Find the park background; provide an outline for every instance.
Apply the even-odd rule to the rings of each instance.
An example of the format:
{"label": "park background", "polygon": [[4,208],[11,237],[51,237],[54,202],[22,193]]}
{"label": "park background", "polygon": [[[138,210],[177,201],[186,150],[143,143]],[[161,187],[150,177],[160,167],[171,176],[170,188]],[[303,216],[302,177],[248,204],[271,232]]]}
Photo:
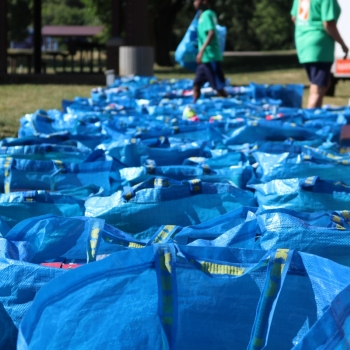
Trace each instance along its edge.
{"label": "park background", "polygon": [[[295,53],[293,36],[294,30],[290,17],[292,0],[215,0],[212,5],[217,13],[220,24],[226,26],[228,30],[224,68],[233,85],[245,85],[251,81],[271,84],[302,83],[307,86],[308,81],[305,73],[299,64]],[[195,14],[192,1],[178,0],[149,0],[148,12],[149,40],[155,49],[155,75],[161,78],[192,78],[193,74],[174,64],[173,53],[184,34]],[[91,85],[13,85],[0,85],[0,138],[16,135],[19,118],[39,108],[45,109],[60,108],[61,99],[76,96],[89,96]],[[42,0],[42,25],[81,25],[104,26],[104,30],[93,40],[103,45],[111,34],[111,0]],[[33,21],[33,3],[29,0],[8,0],[8,43],[24,41],[28,36]],[[350,94],[350,82],[339,82],[335,97],[329,97],[324,101],[329,104],[346,105]],[[59,40],[59,50],[67,50],[66,41]],[[122,6],[123,11],[126,11],[125,0]],[[121,22],[122,36],[125,24]],[[48,73],[52,73],[52,67],[48,67]],[[303,100],[307,99],[307,89]]]}

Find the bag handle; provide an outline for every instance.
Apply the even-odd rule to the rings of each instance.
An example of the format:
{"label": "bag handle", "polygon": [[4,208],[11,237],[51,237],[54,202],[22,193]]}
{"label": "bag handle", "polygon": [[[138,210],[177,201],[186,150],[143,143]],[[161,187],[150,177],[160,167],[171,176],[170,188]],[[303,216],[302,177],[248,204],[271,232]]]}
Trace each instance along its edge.
{"label": "bag handle", "polygon": [[163,349],[168,350],[175,349],[176,343],[176,336],[178,317],[178,310],[177,306],[178,302],[177,291],[176,268],[176,257],[175,246],[172,244],[153,244],[154,249],[155,265],[157,277],[158,291],[158,314],[162,331]]}
{"label": "bag handle", "polygon": [[171,225],[164,225],[159,228],[156,233],[152,236],[147,244],[147,246],[149,246],[153,244],[157,244],[164,243],[168,242],[178,231],[182,229],[182,227],[181,226]]}
{"label": "bag handle", "polygon": [[87,263],[90,263],[96,261],[97,254],[104,228],[105,224],[104,220],[98,219],[100,220],[89,220],[90,226],[90,233],[87,240]]}
{"label": "bag handle", "polygon": [[11,192],[11,186],[10,188],[11,182],[11,169],[13,162],[13,158],[11,157],[6,157],[6,160],[4,164],[4,193],[7,194]]}
{"label": "bag handle", "polygon": [[300,185],[302,189],[307,190],[312,190],[317,181],[320,179],[319,176],[312,176],[314,177],[309,177],[305,179],[301,180],[301,181]]}
{"label": "bag handle", "polygon": [[195,179],[191,180],[186,180],[182,181],[182,184],[187,184],[189,187],[191,194],[195,194],[203,192],[202,191],[202,183],[200,179]]}
{"label": "bag handle", "polygon": [[320,179],[319,176],[313,176],[315,177],[311,177],[304,179],[300,180],[300,185],[301,189],[308,191],[312,191],[325,193],[342,192],[350,193],[350,186],[349,186],[342,182],[338,181],[339,182],[334,182]]}
{"label": "bag handle", "polygon": [[174,180],[164,177],[151,177],[151,178],[137,185],[133,186],[134,187],[128,186],[124,187],[123,193],[122,195],[124,199],[128,201],[135,197],[137,191],[144,189],[153,188],[166,188],[171,186],[172,185],[183,185],[183,183],[179,181]]}
{"label": "bag handle", "polygon": [[155,170],[157,166],[155,161],[150,159],[146,159],[144,163],[144,167],[145,167],[148,174],[154,174],[155,172]]}
{"label": "bag handle", "polygon": [[172,244],[154,244],[155,262],[157,274],[159,302],[158,307],[158,313],[162,327],[163,345],[166,350],[175,348],[176,331],[178,314],[177,301],[176,260],[178,256],[185,259],[199,270],[213,277],[217,275],[226,275],[235,278],[239,278],[253,271],[267,266],[267,270],[265,284],[258,303],[257,312],[252,331],[250,342],[248,346],[248,350],[261,350],[266,345],[271,324],[276,305],[292,259],[294,251],[286,249],[279,249],[266,254],[259,262],[252,266],[248,267],[239,266],[222,262],[215,262],[188,254],[188,247],[183,247]]}
{"label": "bag handle", "polygon": [[285,280],[294,252],[294,251],[286,249],[277,249],[270,258],[267,271],[267,274],[264,287],[258,305],[256,317],[254,323],[250,340],[248,347],[249,350],[261,350],[266,346],[273,316],[281,290]]}
{"label": "bag handle", "polygon": [[53,174],[50,175],[50,191],[53,192],[55,191],[55,187],[56,183],[55,182],[55,178],[54,178],[57,174],[65,172],[66,170],[63,162],[59,160],[52,160],[53,166],[54,166],[54,170]]}

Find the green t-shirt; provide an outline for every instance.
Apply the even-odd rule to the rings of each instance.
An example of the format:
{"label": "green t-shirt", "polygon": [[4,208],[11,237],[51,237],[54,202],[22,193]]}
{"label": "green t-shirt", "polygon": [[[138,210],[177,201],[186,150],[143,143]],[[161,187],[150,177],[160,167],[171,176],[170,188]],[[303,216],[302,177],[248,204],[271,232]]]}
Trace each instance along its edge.
{"label": "green t-shirt", "polygon": [[199,51],[206,40],[209,31],[214,30],[216,34],[214,38],[206,48],[203,55],[202,62],[205,63],[223,61],[223,56],[220,47],[217,33],[216,28],[217,23],[218,23],[216,14],[211,10],[205,10],[201,15],[198,22],[198,39]]}
{"label": "green t-shirt", "polygon": [[294,0],[293,7],[291,13],[296,19],[295,38],[298,55],[300,63],[323,62],[333,62],[334,58],[335,40],[324,30],[323,22],[338,20],[341,12],[341,10],[337,0]]}

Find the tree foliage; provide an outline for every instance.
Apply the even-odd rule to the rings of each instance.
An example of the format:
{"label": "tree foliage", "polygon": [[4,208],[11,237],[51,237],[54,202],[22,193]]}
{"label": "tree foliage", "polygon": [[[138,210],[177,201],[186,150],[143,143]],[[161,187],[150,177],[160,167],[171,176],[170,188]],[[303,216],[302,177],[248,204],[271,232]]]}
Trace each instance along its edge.
{"label": "tree foliage", "polygon": [[[241,51],[268,50],[276,50],[293,48],[293,26],[290,17],[290,11],[293,0],[212,0],[213,8],[218,15],[219,23],[227,27],[228,31],[227,41],[226,50]],[[190,22],[194,16],[192,1],[188,0],[177,17],[174,29],[178,39],[182,38]]]}
{"label": "tree foliage", "polygon": [[43,25],[93,25],[99,22],[94,12],[90,7],[85,5],[85,3],[80,0],[42,0],[42,21]]}
{"label": "tree foliage", "polygon": [[[290,9],[292,5],[292,0],[212,0],[213,7],[218,16],[220,24],[228,27],[227,49],[236,51],[269,50],[289,49],[293,47],[293,26],[290,20]],[[171,64],[169,52],[174,49],[183,36],[195,14],[193,7],[193,0],[149,0],[149,22],[150,42],[156,47],[156,61],[161,65],[167,65]],[[43,0],[43,24],[60,25],[92,25],[103,24],[106,28],[104,38],[110,37],[112,23],[111,18],[111,0]],[[9,24],[11,40],[22,40],[26,35],[26,30],[32,24],[31,0],[9,0]],[[124,13],[121,20],[125,20],[125,4],[127,0],[123,0]]]}
{"label": "tree foliage", "polygon": [[31,3],[27,0],[8,0],[8,41],[21,41],[25,39],[28,35],[27,27],[31,25],[32,19]]}
{"label": "tree foliage", "polygon": [[[97,25],[103,23],[99,19],[95,12],[95,10],[91,5],[91,0],[42,0],[42,25]],[[9,40],[20,41],[24,40],[28,35],[28,28],[33,26],[33,5],[32,0],[8,0],[9,2],[8,16],[9,32]]]}
{"label": "tree foliage", "polygon": [[293,47],[293,38],[294,26],[291,20],[290,13],[292,2],[284,0],[276,0],[272,1],[268,0],[261,0],[257,2],[251,24],[257,41],[258,50],[272,50],[289,49]]}

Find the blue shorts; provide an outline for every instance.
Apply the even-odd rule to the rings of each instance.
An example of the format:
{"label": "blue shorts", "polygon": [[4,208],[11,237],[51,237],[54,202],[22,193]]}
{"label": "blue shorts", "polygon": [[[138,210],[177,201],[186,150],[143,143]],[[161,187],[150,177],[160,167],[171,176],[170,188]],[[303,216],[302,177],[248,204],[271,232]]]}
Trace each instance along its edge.
{"label": "blue shorts", "polygon": [[327,87],[330,81],[331,77],[331,68],[333,63],[329,62],[314,62],[312,63],[305,63],[304,66],[307,72],[310,82],[315,85],[322,87]]}
{"label": "blue shorts", "polygon": [[198,66],[196,72],[196,76],[194,82],[194,86],[198,86],[202,87],[205,83],[209,82],[210,85],[213,89],[218,91],[223,89],[225,86],[225,77],[222,69],[221,62],[211,62],[209,63],[203,63]]}

